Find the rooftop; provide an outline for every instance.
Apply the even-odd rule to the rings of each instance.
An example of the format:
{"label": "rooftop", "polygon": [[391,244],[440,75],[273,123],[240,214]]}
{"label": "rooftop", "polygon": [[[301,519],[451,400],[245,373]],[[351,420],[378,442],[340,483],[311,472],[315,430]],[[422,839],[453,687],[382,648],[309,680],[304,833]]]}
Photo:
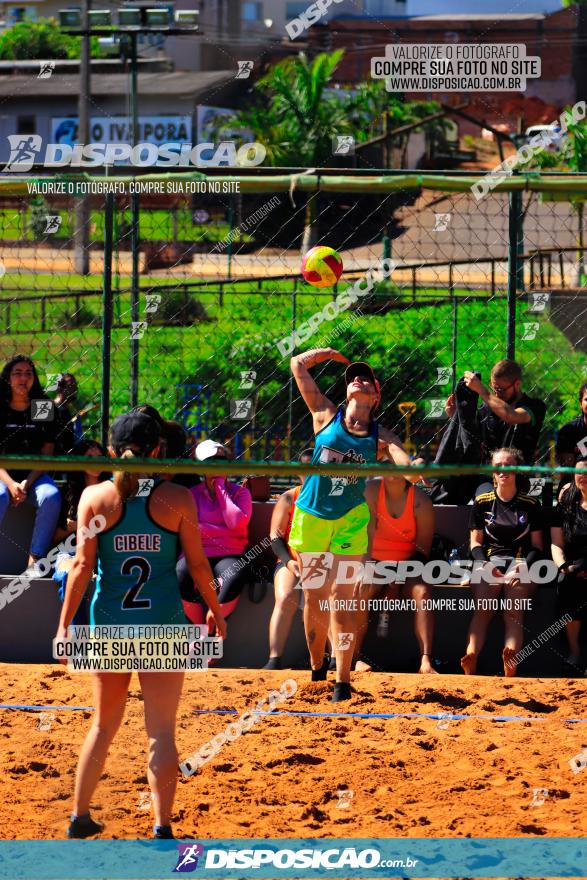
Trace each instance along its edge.
{"label": "rooftop", "polygon": [[[163,96],[191,98],[197,98],[234,80],[235,71],[224,71],[199,72],[181,71],[166,73],[138,73],[138,94],[144,96]],[[16,97],[20,98],[34,87],[35,98],[50,98],[77,95],[79,91],[79,76],[77,72],[70,74],[54,73],[49,79],[39,79],[35,76],[26,76],[19,74],[0,77],[0,96],[5,98]],[[120,73],[105,74],[99,73],[91,76],[91,93],[94,97],[127,95],[129,91],[129,75]]]}

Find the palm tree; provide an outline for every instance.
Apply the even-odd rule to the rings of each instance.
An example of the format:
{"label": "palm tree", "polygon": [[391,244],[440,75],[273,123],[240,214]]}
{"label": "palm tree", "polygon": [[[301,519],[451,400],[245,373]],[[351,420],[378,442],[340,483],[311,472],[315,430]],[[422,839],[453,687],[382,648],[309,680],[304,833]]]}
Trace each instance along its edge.
{"label": "palm tree", "polygon": [[[310,60],[303,52],[277,63],[255,85],[256,97],[248,107],[222,122],[216,134],[220,134],[222,130],[247,132],[267,149],[267,162],[273,165],[313,168],[331,164],[333,152],[332,141],[334,136],[352,134],[358,142],[367,140],[383,131],[385,113],[392,128],[417,120],[438,109],[439,105],[432,102],[404,102],[402,96],[388,93],[383,82],[360,84],[355,91],[340,89],[330,91],[328,87],[344,53],[343,49],[321,54]],[[306,204],[304,231],[301,250],[304,254],[318,239],[317,194],[309,194]]]}
{"label": "palm tree", "polygon": [[[332,155],[332,138],[334,134],[346,134],[352,131],[348,110],[340,100],[325,91],[343,55],[342,49],[331,53],[322,53],[311,60],[303,53],[274,65],[265,76],[256,83],[258,98],[250,107],[241,111],[229,122],[231,129],[238,128],[251,132],[255,140],[264,144],[267,150],[267,160],[274,165],[302,166],[313,168],[330,163]],[[307,199],[302,254],[315,244],[318,234],[316,195],[310,194]]]}

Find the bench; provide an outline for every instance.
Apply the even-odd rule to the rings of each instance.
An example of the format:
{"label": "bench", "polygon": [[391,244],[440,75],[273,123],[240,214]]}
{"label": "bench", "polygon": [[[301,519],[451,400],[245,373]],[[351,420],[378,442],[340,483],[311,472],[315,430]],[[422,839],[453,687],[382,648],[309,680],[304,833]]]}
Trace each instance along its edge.
{"label": "bench", "polygon": [[[55,634],[61,607],[55,582],[46,578],[31,581],[28,589],[0,610],[0,662],[46,663],[52,661],[52,640]],[[273,591],[270,584],[264,596],[245,589],[229,624],[229,636],[220,666],[260,668],[266,661],[268,654],[268,626],[274,603]],[[384,640],[376,636],[377,614],[373,615],[363,649],[376,670],[416,671],[419,659],[417,646],[412,627],[412,611],[391,613],[389,634]],[[28,539],[23,538],[31,533],[34,510],[25,504],[8,510],[0,535],[0,590],[10,583],[11,576],[20,572],[26,567]],[[442,611],[436,613],[434,656],[439,662],[438,672],[461,672],[459,661],[464,651],[471,611]],[[558,634],[521,664],[519,674],[531,676],[556,676],[561,674],[564,649],[563,636]],[[526,613],[525,622],[527,629],[525,644],[529,643],[554,622],[557,616],[555,590],[548,586],[539,588],[534,597],[532,611]],[[438,505],[436,509],[436,532],[459,544],[465,539],[470,508]],[[485,674],[501,674],[500,648],[503,643],[502,614],[497,613],[491,625],[486,646],[479,663],[479,672]],[[284,657],[284,664],[302,668],[307,667],[308,657],[301,616],[297,614]],[[251,549],[257,547],[268,534],[273,502],[254,502],[249,532]],[[433,588],[434,598],[468,598],[472,595],[469,587],[448,587]],[[270,551],[265,551],[256,558],[273,566],[275,561]]]}

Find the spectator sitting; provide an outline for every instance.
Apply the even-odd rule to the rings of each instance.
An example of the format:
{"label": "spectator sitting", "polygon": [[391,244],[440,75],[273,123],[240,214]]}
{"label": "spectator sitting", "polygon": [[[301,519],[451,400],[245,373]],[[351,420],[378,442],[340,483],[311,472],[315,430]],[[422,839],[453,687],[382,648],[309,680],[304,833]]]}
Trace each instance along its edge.
{"label": "spectator sitting", "polygon": [[[300,573],[299,564],[287,544],[295,507],[295,503],[304,480],[304,475],[299,476],[300,485],[286,491],[277,498],[272,514],[270,532],[272,546],[278,561],[274,574],[275,603],[269,626],[269,660],[263,668],[267,670],[282,669],[281,659],[294,617],[299,606],[302,590],[296,588],[299,583]],[[313,445],[302,450],[298,458],[301,463],[312,463]]]}
{"label": "spectator sitting", "polygon": [[[479,655],[484,645],[488,628],[495,611],[482,606],[495,604],[484,600],[498,600],[502,592],[507,604],[504,612],[505,642],[502,656],[504,673],[507,677],[515,676],[517,664],[516,655],[520,652],[523,642],[523,610],[516,610],[516,599],[529,599],[536,591],[536,584],[528,583],[527,573],[522,567],[530,568],[534,562],[542,559],[543,537],[543,520],[541,504],[536,500],[520,491],[518,474],[496,470],[493,477],[494,487],[491,491],[477,496],[471,511],[470,524],[471,534],[470,543],[472,559],[482,562],[494,562],[493,574],[496,581],[488,584],[482,577],[480,583],[470,583],[476,606],[470,625],[466,653],[460,662],[465,674],[475,674]],[[491,465],[510,467],[524,463],[522,451],[513,448],[505,448],[494,451]]]}
{"label": "spectator sitting", "polygon": [[[434,534],[435,517],[433,504],[424,492],[401,476],[380,478],[367,481],[365,497],[371,512],[369,528],[371,535],[371,557],[377,561],[394,562],[414,560],[424,563],[428,560]],[[420,673],[436,673],[431,663],[434,628],[434,613],[423,607],[424,601],[433,598],[432,587],[424,583],[420,577],[409,577],[403,585],[392,583],[382,586],[375,583],[362,585],[360,595],[365,602],[365,609],[359,612],[360,622],[357,634],[356,656],[359,658],[363,640],[367,630],[369,613],[369,600],[377,596],[395,600],[399,598],[399,594],[415,601],[414,628],[420,649]],[[371,665],[358,659],[356,665],[356,671],[371,671]],[[384,625],[388,618],[380,616],[380,620]],[[388,615],[385,610],[380,615]]]}
{"label": "spectator sitting", "polygon": [[[18,355],[10,360],[4,367],[0,375],[0,454],[33,456],[52,455],[54,451],[55,429],[53,403],[43,392],[34,363],[28,356]],[[29,552],[27,568],[23,574],[28,577],[40,577],[41,573],[36,563],[45,556],[52,540],[60,513],[61,499],[59,491],[53,480],[42,470],[30,470],[22,467],[8,470],[0,469],[0,524],[10,504],[17,506],[27,499],[37,508]],[[32,412],[32,401],[36,402]]]}
{"label": "spectator sitting", "polygon": [[[187,445],[187,436],[183,427],[179,422],[172,420],[163,420],[164,449],[165,455],[160,454],[160,457],[175,460],[179,462],[184,461],[188,458]],[[185,474],[175,474],[172,469],[161,474],[163,479],[170,480],[181,485],[185,485],[182,478],[186,476]]]}
{"label": "spectator sitting", "polygon": [[78,392],[78,384],[72,373],[63,373],[60,377],[57,384],[57,393],[54,399],[55,409],[55,455],[66,455],[71,452],[75,443],[81,439],[82,433],[81,417],[76,413],[72,412],[71,406],[76,400]]}
{"label": "spectator sitting", "polygon": [[574,465],[582,471],[574,475],[574,481],[564,486],[559,497],[559,503],[554,511],[551,530],[552,556],[564,576],[558,585],[560,612],[571,618],[565,625],[569,649],[568,664],[576,668],[580,661],[580,649],[579,640],[581,624],[587,617],[587,456],[582,456]]}
{"label": "spectator sitting", "polygon": [[[241,592],[251,573],[251,561],[245,559],[244,552],[248,542],[248,525],[252,511],[252,500],[250,491],[220,475],[206,475],[203,482],[190,489],[196,502],[200,532],[204,551],[214,574],[218,597],[225,619],[233,612]],[[187,617],[195,623],[203,622],[202,607],[187,568],[185,557],[181,556],[177,565],[177,572]],[[218,442],[208,439],[198,444],[195,455],[198,461],[215,461],[228,460],[230,456],[227,448]]]}
{"label": "spectator sitting", "polygon": [[[89,471],[68,472],[59,522],[54,538],[55,542],[63,541],[68,535],[77,532],[77,509],[82,492],[87,486],[96,484],[110,478],[110,474],[106,472],[100,473]],[[105,456],[106,452],[98,441],[89,439],[78,441],[72,449],[72,455],[94,457]]]}
{"label": "spectator sitting", "polygon": [[[583,382],[579,390],[579,403],[581,410],[581,415],[563,425],[558,431],[556,443],[556,454],[558,464],[565,467],[574,467],[578,459],[587,457],[587,382]],[[567,478],[563,477],[562,483],[567,482]]]}

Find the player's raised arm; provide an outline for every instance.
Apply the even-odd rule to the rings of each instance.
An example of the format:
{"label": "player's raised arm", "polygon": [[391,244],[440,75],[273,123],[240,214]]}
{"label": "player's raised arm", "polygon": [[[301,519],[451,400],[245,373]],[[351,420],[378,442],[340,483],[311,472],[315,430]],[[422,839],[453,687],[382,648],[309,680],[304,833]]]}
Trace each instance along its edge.
{"label": "player's raised arm", "polygon": [[343,355],[330,347],[321,349],[313,349],[292,357],[290,363],[292,372],[301,395],[313,416],[315,432],[319,429],[336,414],[337,408],[320,390],[309,372],[314,366],[327,360],[335,360],[346,365],[350,361]]}
{"label": "player's raised arm", "polygon": [[[378,438],[378,460],[388,460],[397,465],[411,465],[410,458],[399,437],[392,431],[386,428],[380,427]],[[411,482],[418,482],[420,478],[418,472],[411,475],[406,474],[406,478]]]}

